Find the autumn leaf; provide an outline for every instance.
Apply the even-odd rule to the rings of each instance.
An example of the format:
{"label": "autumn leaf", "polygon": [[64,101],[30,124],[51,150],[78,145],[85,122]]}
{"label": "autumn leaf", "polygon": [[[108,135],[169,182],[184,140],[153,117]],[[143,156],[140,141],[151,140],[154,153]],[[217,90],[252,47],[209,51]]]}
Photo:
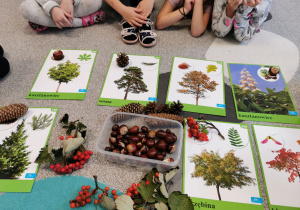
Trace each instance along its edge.
{"label": "autumn leaf", "polygon": [[193,210],[194,208],[191,199],[186,194],[182,194],[182,193],[178,191],[174,191],[169,197],[168,201],[169,207],[170,205],[171,210]]}
{"label": "autumn leaf", "polygon": [[101,206],[106,209],[109,210],[115,210],[116,206],[116,205],[113,199],[107,196],[103,196],[101,200],[102,200],[101,202]]}
{"label": "autumn leaf", "polygon": [[120,210],[133,210],[133,206],[134,204],[130,196],[126,195],[120,195],[122,196],[118,196],[118,197],[115,201],[117,209]]}

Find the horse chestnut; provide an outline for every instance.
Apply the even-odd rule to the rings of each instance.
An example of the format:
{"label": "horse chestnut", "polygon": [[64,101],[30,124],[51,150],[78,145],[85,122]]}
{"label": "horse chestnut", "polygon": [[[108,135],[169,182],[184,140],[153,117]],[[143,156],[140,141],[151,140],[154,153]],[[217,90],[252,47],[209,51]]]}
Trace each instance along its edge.
{"label": "horse chestnut", "polygon": [[119,134],[115,131],[112,131],[111,133],[111,137],[115,137]]}
{"label": "horse chestnut", "polygon": [[166,152],[164,151],[160,153],[165,157],[166,156]]}
{"label": "horse chestnut", "polygon": [[135,151],[134,155],[138,157],[140,157],[142,155],[141,151],[137,150],[138,151]]}
{"label": "horse chestnut", "polygon": [[143,153],[147,153],[148,149],[146,146],[144,146],[139,150]]}
{"label": "horse chestnut", "polygon": [[171,130],[170,129],[166,129],[166,133],[170,134],[171,132]]}
{"label": "horse chestnut", "polygon": [[148,133],[148,128],[146,126],[142,126],[141,129],[143,133]]}
{"label": "horse chestnut", "polygon": [[159,140],[156,144],[156,148],[161,151],[165,151],[167,147],[167,143],[163,140]]}
{"label": "horse chestnut", "polygon": [[120,149],[118,148],[116,148],[112,151],[115,153],[120,153]]}
{"label": "horse chestnut", "polygon": [[173,136],[172,136],[174,144],[177,140],[177,136],[173,133]]}
{"label": "horse chestnut", "polygon": [[140,157],[144,158],[148,158],[148,156],[146,155],[141,155]]}
{"label": "horse chestnut", "polygon": [[156,133],[156,137],[160,139],[164,139],[167,134],[166,132],[162,130],[158,130]]}
{"label": "horse chestnut", "polygon": [[125,144],[123,142],[119,142],[117,146],[120,150],[121,148],[121,150],[125,148]]}
{"label": "horse chestnut", "polygon": [[171,154],[175,152],[176,148],[176,146],[172,143],[173,144],[169,144],[167,147],[167,152],[171,153]]}
{"label": "horse chestnut", "polygon": [[137,146],[135,144],[131,143],[127,145],[126,148],[128,152],[129,153],[133,153],[137,150]]}
{"label": "horse chestnut", "polygon": [[140,141],[138,137],[136,136],[130,136],[129,141],[136,143]]}
{"label": "horse chestnut", "polygon": [[141,131],[137,133],[137,138],[138,136],[139,140],[141,140],[147,136],[142,132]]}
{"label": "horse chestnut", "polygon": [[117,141],[115,137],[110,137],[109,140],[110,143],[114,145],[115,143],[116,145]]}
{"label": "horse chestnut", "polygon": [[164,137],[166,138],[164,139],[168,144],[173,143],[173,135],[172,134],[168,134]]}
{"label": "horse chestnut", "polygon": [[129,131],[129,134],[134,134],[138,133],[139,129],[139,128],[136,124],[134,127],[133,125],[130,129],[129,127],[128,133]]}
{"label": "horse chestnut", "polygon": [[156,157],[157,153],[157,150],[154,148],[152,148],[148,150],[147,155],[148,157],[152,159]]}
{"label": "horse chestnut", "polygon": [[146,138],[143,138],[141,141],[142,144],[146,144],[147,140]]}
{"label": "horse chestnut", "polygon": [[123,135],[122,136],[128,133],[128,127],[125,125],[121,125],[118,129],[117,131],[119,135]]}
{"label": "horse chestnut", "polygon": [[138,149],[141,149],[143,146],[144,145],[140,142],[139,141],[136,145]]}
{"label": "horse chestnut", "polygon": [[115,125],[112,126],[112,131],[117,131],[119,127],[116,123]]}
{"label": "horse chestnut", "polygon": [[161,154],[157,154],[156,157],[157,160],[162,160],[160,161],[164,160],[164,156]]}
{"label": "horse chestnut", "polygon": [[147,138],[151,138],[154,139],[156,135],[156,132],[154,130],[150,130],[147,135]]}
{"label": "horse chestnut", "polygon": [[146,143],[146,144],[148,147],[152,147],[155,146],[155,141],[152,139],[148,139]]}

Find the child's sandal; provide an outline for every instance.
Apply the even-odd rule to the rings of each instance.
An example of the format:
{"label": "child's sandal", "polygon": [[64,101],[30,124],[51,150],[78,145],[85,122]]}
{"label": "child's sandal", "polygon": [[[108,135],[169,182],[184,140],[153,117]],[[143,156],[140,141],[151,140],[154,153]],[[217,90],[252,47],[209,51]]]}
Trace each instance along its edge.
{"label": "child's sandal", "polygon": [[133,44],[137,42],[138,40],[138,38],[136,28],[135,28],[131,26],[130,26],[128,22],[124,20],[123,19],[120,23],[120,25],[122,25],[121,37],[122,37],[123,42],[129,44]]}
{"label": "child's sandal", "polygon": [[139,36],[139,40],[142,46],[147,47],[151,47],[155,45],[156,43],[156,38],[157,34],[152,31],[152,29],[151,25],[153,25],[153,23],[152,21],[148,19],[146,24],[143,24],[141,28],[140,26],[138,32]]}

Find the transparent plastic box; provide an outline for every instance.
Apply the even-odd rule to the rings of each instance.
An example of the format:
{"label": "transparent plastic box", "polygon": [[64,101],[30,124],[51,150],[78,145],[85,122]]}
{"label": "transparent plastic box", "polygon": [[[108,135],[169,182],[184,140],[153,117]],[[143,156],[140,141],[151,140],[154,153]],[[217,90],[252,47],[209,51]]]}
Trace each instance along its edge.
{"label": "transparent plastic box", "polygon": [[[133,166],[140,167],[148,168],[150,169],[155,167],[161,170],[168,170],[177,166],[180,160],[181,153],[183,142],[183,128],[182,124],[177,121],[161,118],[144,115],[128,113],[120,112],[115,112],[109,115],[108,115],[101,130],[101,132],[97,141],[97,149],[106,159],[110,161]],[[112,127],[114,124],[118,124],[120,126],[124,124],[129,128],[135,125],[138,125],[140,129],[143,125],[148,127],[149,130],[152,129],[156,131],[170,129],[177,137],[177,141],[175,142],[176,148],[175,152],[171,154],[167,153],[165,159],[169,158],[173,158],[175,162],[168,162],[154,159],[150,159],[134,156],[115,153],[109,151],[105,151],[105,147],[110,146],[109,139],[111,137]]]}

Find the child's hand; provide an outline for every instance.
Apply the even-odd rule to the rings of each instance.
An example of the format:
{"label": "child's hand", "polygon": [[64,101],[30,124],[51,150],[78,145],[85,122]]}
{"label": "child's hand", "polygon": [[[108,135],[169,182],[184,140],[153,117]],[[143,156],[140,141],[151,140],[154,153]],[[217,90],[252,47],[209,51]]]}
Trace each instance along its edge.
{"label": "child's hand", "polygon": [[145,17],[147,18],[149,16],[153,9],[154,1],[155,0],[143,0],[138,4],[137,8],[140,9],[141,9],[141,13],[140,14]]}
{"label": "child's hand", "polygon": [[62,27],[66,27],[68,26],[72,27],[72,25],[68,19],[66,18],[71,18],[71,15],[70,15],[66,12],[60,8],[58,7],[53,7],[50,12],[52,16],[52,18],[55,23],[59,29],[62,29]]}
{"label": "child's hand", "polygon": [[[226,9],[226,13],[227,17],[232,18],[233,18],[233,16],[238,7],[243,1],[243,0],[228,0],[227,8]],[[247,2],[247,0],[244,0],[245,1]]]}
{"label": "child's hand", "polygon": [[195,1],[196,0],[185,0],[184,6],[184,10],[185,14],[188,14],[190,12],[194,5]]}
{"label": "child's hand", "polygon": [[141,27],[143,23],[144,25],[146,20],[148,19],[140,14],[142,10],[137,8],[130,7],[126,7],[121,14],[124,20],[125,19],[131,26],[136,27]]}
{"label": "child's hand", "polygon": [[60,8],[66,12],[70,15],[71,15],[71,18],[68,18],[70,22],[74,20],[74,16],[73,15],[74,11],[73,0],[62,0],[61,5],[60,3]]}
{"label": "child's hand", "polygon": [[254,7],[258,5],[259,3],[260,5],[261,0],[244,0],[244,5],[246,5],[250,7]]}

